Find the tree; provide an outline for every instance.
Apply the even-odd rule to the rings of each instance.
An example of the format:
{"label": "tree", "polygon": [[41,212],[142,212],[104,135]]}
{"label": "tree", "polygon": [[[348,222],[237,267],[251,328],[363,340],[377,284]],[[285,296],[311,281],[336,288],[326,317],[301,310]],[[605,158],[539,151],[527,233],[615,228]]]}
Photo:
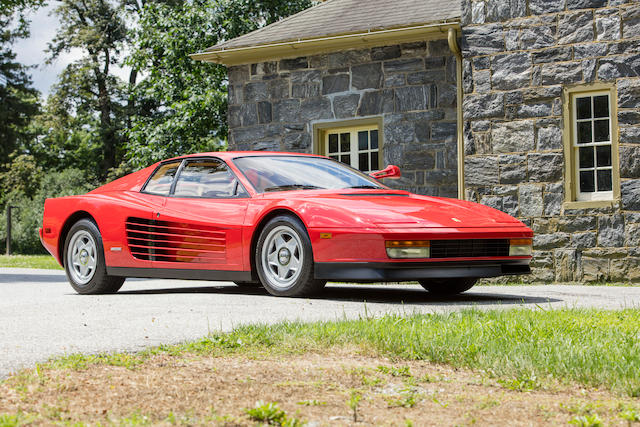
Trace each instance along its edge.
{"label": "tree", "polygon": [[200,51],[223,40],[233,38],[311,6],[311,0],[196,0],[182,3],[149,3],[145,6],[138,26],[132,35],[132,53],[128,63],[147,77],[136,85],[133,92],[136,103],[131,120],[127,156],[130,162],[140,167],[169,156],[191,152],[225,149],[227,133],[226,117],[227,105],[227,80],[225,67],[192,60],[188,55]]}
{"label": "tree", "polygon": [[50,61],[58,57],[62,53],[78,47],[85,53],[83,58],[69,65],[62,73],[61,80],[55,88],[54,97],[59,109],[64,109],[68,115],[76,115],[82,118],[82,125],[86,130],[88,126],[101,149],[102,156],[97,175],[103,177],[107,174],[108,170],[118,165],[122,154],[121,149],[123,144],[125,116],[122,104],[124,89],[120,80],[111,74],[111,69],[120,59],[127,33],[122,7],[108,0],[62,0],[55,12],[60,20],[60,27],[56,36],[49,45]]}
{"label": "tree", "polygon": [[3,5],[0,11],[0,39],[0,172],[8,159],[10,154],[21,147],[30,136],[27,127],[31,119],[38,111],[38,93],[32,86],[31,78],[27,73],[27,67],[15,61],[16,56],[12,49],[12,45],[17,39],[29,37],[28,23],[21,14],[19,10],[26,2],[1,0]]}

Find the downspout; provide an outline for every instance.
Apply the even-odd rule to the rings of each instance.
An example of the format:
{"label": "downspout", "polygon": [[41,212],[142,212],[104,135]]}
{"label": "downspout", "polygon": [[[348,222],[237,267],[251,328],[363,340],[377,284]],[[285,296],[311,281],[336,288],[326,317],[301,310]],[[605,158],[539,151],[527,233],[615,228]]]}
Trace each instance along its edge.
{"label": "downspout", "polygon": [[448,33],[448,43],[450,50],[456,55],[456,74],[457,96],[457,161],[458,199],[465,200],[464,179],[464,150],[463,129],[464,125],[463,120],[463,85],[462,78],[462,53],[458,41],[456,29],[449,28]]}

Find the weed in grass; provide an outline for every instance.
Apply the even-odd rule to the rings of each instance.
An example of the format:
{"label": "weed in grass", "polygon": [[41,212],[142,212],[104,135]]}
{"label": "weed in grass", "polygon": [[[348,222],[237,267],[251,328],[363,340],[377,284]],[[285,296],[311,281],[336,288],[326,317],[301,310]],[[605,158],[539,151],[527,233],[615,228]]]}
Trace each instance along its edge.
{"label": "weed in grass", "polygon": [[537,390],[542,386],[533,373],[529,376],[525,375],[517,378],[507,379],[501,379],[497,380],[498,383],[507,389],[521,392]]}
{"label": "weed in grass", "polygon": [[281,426],[284,427],[297,427],[302,426],[306,423],[296,418],[290,418],[283,410],[279,408],[277,403],[273,402],[266,403],[262,401],[258,401],[253,408],[245,409],[245,413],[253,420],[263,422],[269,425]]}
{"label": "weed in grass", "polygon": [[406,390],[401,392],[398,396],[392,397],[386,397],[385,399],[389,408],[401,407],[406,408],[412,408],[422,399],[422,395],[412,390]]}
{"label": "weed in grass", "polygon": [[584,415],[575,417],[569,421],[569,424],[574,425],[581,427],[601,427],[604,425],[600,417],[596,414],[591,415]]}
{"label": "weed in grass", "polygon": [[362,395],[360,391],[353,388],[350,392],[350,396],[348,401],[348,405],[352,412],[352,417],[354,423],[358,422],[358,415],[359,403],[362,399]]}
{"label": "weed in grass", "polygon": [[640,412],[635,409],[631,408],[623,411],[619,413],[620,418],[621,418],[626,421],[627,421],[628,426],[632,426],[633,423],[640,423]]}
{"label": "weed in grass", "polygon": [[18,427],[30,424],[35,421],[34,417],[26,415],[20,412],[16,414],[0,414],[0,427]]}
{"label": "weed in grass", "polygon": [[389,367],[381,365],[377,369],[381,372],[390,375],[394,377],[411,377],[410,370],[408,366],[394,367]]}
{"label": "weed in grass", "polygon": [[490,396],[487,396],[476,405],[476,408],[480,410],[486,409],[494,407],[501,405],[500,404],[499,400],[491,398]]}
{"label": "weed in grass", "polygon": [[297,402],[298,405],[307,406],[325,406],[327,403],[323,401],[319,401],[315,399],[311,399],[309,400],[305,400]]}

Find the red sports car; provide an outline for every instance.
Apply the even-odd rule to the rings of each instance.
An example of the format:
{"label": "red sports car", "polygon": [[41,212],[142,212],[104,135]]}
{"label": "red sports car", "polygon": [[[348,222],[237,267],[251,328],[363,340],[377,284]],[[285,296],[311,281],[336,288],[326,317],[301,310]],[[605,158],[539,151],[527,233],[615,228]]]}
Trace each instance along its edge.
{"label": "red sports car", "polygon": [[279,296],[302,296],[319,292],[328,280],[356,282],[417,281],[432,294],[455,294],[470,289],[478,278],[530,273],[533,232],[519,221],[504,213],[482,205],[464,201],[418,195],[384,186],[375,178],[399,176],[398,168],[393,166],[369,176],[329,158],[313,155],[273,152],[217,152],[190,155],[163,161],[105,185],[84,195],[47,199],[40,235],[43,245],[64,267],[71,286],[81,295],[118,292],[126,277],[166,278],[234,281],[239,286],[263,286],[269,293]]}

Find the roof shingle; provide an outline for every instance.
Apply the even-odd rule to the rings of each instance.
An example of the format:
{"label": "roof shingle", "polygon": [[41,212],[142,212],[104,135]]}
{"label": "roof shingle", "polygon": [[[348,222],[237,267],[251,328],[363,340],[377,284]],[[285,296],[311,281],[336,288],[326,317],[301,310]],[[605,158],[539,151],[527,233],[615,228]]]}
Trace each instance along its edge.
{"label": "roof shingle", "polygon": [[206,51],[216,51],[243,47],[256,46],[295,40],[303,40],[329,36],[405,27],[458,20],[461,15],[461,5],[459,0],[330,0],[265,27],[244,35],[208,48]]}

